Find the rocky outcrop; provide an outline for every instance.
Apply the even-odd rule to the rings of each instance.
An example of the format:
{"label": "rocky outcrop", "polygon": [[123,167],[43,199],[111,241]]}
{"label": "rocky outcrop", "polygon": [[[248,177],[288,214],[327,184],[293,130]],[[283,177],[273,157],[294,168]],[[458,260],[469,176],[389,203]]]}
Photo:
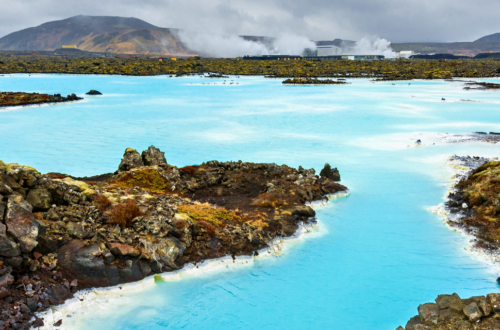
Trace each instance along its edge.
{"label": "rocky outcrop", "polygon": [[331,180],[335,182],[341,181],[340,174],[337,168],[332,169],[330,165],[330,164],[327,163],[322,170],[321,169],[320,175],[322,178],[326,178]]}
{"label": "rocky outcrop", "polygon": [[122,159],[118,169],[120,172],[127,171],[135,167],[139,167],[144,165],[141,156],[136,150],[131,148],[127,148]]}
{"label": "rocky outcrop", "polygon": [[33,93],[15,92],[0,92],[0,107],[6,107],[28,105],[50,103],[55,103],[73,101],[82,100],[82,98],[77,97],[74,93],[65,97],[64,97],[59,94],[52,95],[44,94]]}
{"label": "rocky outcrop", "polygon": [[[180,269],[186,263],[227,256],[250,255],[263,248],[271,249],[275,238],[292,235],[299,227],[300,223],[310,221],[315,215],[315,211],[303,203],[323,199],[326,195],[347,189],[325,176],[319,178],[313,169],[294,169],[285,165],[211,161],[200,165],[178,168],[167,163],[163,152],[152,146],[140,155],[136,150],[127,149],[116,173],[88,178],[76,178],[57,173],[40,174],[34,168],[0,162],[0,285],[0,308],[11,312],[0,316],[0,321],[8,322],[18,328],[25,326],[33,313],[62,302],[79,289],[115,285],[139,280],[152,274]],[[468,314],[475,315],[474,305],[469,307]],[[37,325],[44,324],[39,320],[35,320]]]}
{"label": "rocky outcrop", "polygon": [[[462,299],[455,293],[451,295],[440,295],[436,298],[435,303],[426,303],[418,307],[418,315],[408,321],[404,330],[411,330],[422,329],[435,330],[456,329],[485,330],[500,329],[500,294],[496,293],[485,296],[477,296],[466,299]],[[402,327],[397,328],[402,330]]]}
{"label": "rocky outcrop", "polygon": [[167,164],[167,162],[163,152],[162,152],[157,148],[151,145],[148,149],[142,152],[142,156],[143,164],[146,166],[152,166],[164,164]]}

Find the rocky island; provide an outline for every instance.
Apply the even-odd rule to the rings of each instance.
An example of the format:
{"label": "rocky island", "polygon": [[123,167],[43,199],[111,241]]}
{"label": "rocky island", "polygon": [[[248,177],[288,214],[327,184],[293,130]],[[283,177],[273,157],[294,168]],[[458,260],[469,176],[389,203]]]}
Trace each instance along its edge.
{"label": "rocky island", "polygon": [[273,238],[292,236],[303,222],[314,221],[315,211],[304,203],[324,199],[327,195],[348,190],[338,183],[340,176],[338,170],[326,164],[318,177],[314,169],[292,168],[285,165],[210,161],[197,166],[177,167],[168,164],[162,151],[152,146],[141,153],[128,147],[116,172],[92,177],[78,178],[58,173],[41,174],[34,168],[17,164],[6,164],[0,161],[0,282],[0,328],[26,329],[43,325],[44,321],[35,315],[53,305],[61,304],[79,289],[111,286],[140,280],[152,274],[177,270],[185,264],[226,256],[253,255],[259,250],[273,245]]}
{"label": "rocky island", "polygon": [[82,98],[76,96],[74,93],[65,97],[58,94],[51,95],[47,94],[32,93],[18,92],[0,92],[0,108],[5,107],[18,106],[39,104],[52,103],[56,103],[72,101],[82,100]]}

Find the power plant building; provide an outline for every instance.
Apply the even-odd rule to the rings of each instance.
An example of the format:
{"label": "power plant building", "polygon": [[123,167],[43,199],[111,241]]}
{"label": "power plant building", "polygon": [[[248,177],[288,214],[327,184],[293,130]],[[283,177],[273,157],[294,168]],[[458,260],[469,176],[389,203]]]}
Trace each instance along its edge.
{"label": "power plant building", "polygon": [[320,41],[316,43],[317,56],[319,57],[326,56],[330,56],[341,55],[342,53],[342,49],[335,44],[335,41]]}

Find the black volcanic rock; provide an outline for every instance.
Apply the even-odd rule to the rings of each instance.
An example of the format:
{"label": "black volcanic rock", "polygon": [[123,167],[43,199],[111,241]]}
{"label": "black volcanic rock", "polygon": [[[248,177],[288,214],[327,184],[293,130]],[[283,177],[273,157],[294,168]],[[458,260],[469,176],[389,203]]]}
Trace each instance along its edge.
{"label": "black volcanic rock", "polygon": [[102,93],[96,90],[91,90],[87,93],[85,94],[87,95],[102,95]]}

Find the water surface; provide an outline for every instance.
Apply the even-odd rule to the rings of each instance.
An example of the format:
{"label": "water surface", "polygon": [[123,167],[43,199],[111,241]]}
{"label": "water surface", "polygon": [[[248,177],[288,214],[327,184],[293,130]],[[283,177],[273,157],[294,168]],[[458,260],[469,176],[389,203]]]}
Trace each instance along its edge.
{"label": "water surface", "polygon": [[[81,95],[91,89],[102,91],[103,97],[86,97],[83,102],[0,110],[0,160],[32,165],[42,172],[60,172],[79,176],[115,172],[126,147],[142,150],[153,144],[164,151],[169,163],[179,166],[202,163],[211,159],[276,163],[315,168],[319,172],[326,161],[339,168],[343,181],[351,190],[351,196],[331,203],[317,211],[324,234],[295,245],[280,256],[256,261],[252,266],[159,284],[142,292],[122,295],[119,306],[113,303],[75,312],[67,326],[79,329],[258,329],[394,329],[416,314],[418,305],[433,300],[438,294],[456,292],[463,297],[500,291],[495,283],[496,273],[490,265],[464,249],[468,239],[444,225],[441,219],[426,209],[444,200],[453,172],[445,163],[448,155],[498,155],[499,146],[481,143],[445,144],[442,139],[447,134],[481,131],[500,131],[499,93],[490,91],[465,91],[460,82],[420,81],[389,83],[373,83],[368,80],[352,80],[348,86],[283,86],[280,80],[251,77],[227,79],[187,78],[53,75],[8,75],[0,77],[0,90],[56,93]],[[421,139],[424,146],[414,147],[416,139]]]}

